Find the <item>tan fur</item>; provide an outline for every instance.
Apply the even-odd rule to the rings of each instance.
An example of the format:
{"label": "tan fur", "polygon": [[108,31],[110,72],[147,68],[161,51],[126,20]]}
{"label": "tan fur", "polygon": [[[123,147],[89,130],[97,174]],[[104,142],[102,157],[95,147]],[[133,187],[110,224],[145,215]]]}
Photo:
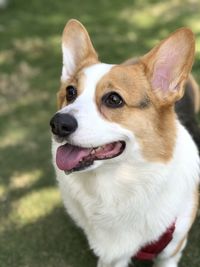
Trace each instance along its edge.
{"label": "tan fur", "polygon": [[193,89],[194,99],[194,105],[195,113],[198,113],[200,109],[200,96],[199,87],[197,83],[192,74],[190,74],[189,77],[188,81],[191,85],[192,91]]}
{"label": "tan fur", "polygon": [[[191,222],[189,230],[190,230],[190,229],[192,226],[194,222],[198,211],[199,199],[199,188],[198,186],[194,194],[194,204],[191,215]],[[184,242],[187,238],[187,234],[180,242],[177,246],[173,254],[172,253],[172,257],[176,255],[182,248],[182,246]]]}
{"label": "tan fur", "polygon": [[[190,29],[185,28],[181,28],[176,31],[170,35],[167,39],[163,40],[160,44],[155,47],[148,53],[140,59],[146,67],[146,74],[149,80],[151,81],[155,71],[156,65],[163,65],[163,56],[164,52],[163,51],[167,52],[169,45],[177,46],[181,51],[182,56],[177,58],[177,61],[172,72],[173,74],[170,82],[170,87],[178,87],[178,90],[170,90],[170,94],[164,95],[164,92],[158,88],[154,88],[154,91],[160,105],[168,105],[169,103],[173,103],[183,97],[184,91],[184,86],[192,67],[194,57],[195,47],[195,42],[194,35]],[[163,101],[159,101],[162,99]]]}
{"label": "tan fur", "polygon": [[131,65],[135,64],[139,62],[139,58],[133,57],[135,58],[131,58],[127,60],[122,63],[124,65]]}
{"label": "tan fur", "polygon": [[[59,90],[57,94],[57,105],[58,109],[59,109],[67,105],[68,104],[66,98],[66,90],[67,86],[72,85],[77,89],[77,94],[79,95],[83,92],[84,88],[84,76],[82,72],[83,71],[79,71],[79,72],[75,74],[72,78],[65,82],[61,82],[61,85]],[[87,63],[89,64],[88,66],[91,64]]]}
{"label": "tan fur", "polygon": [[[200,91],[199,86],[197,82],[192,74],[189,74],[189,76],[187,80],[187,83],[189,83],[191,89],[192,89],[194,97],[194,107],[195,113],[198,113],[200,110]],[[129,59],[122,63],[124,65],[131,65],[135,64],[139,62],[139,58],[133,58]]]}
{"label": "tan fur", "polygon": [[191,215],[191,224],[190,224],[192,227],[192,223],[193,224],[196,217],[198,211],[199,201],[199,187],[197,187],[194,193],[194,204]]}
{"label": "tan fur", "polygon": [[[157,108],[154,104],[154,98],[144,72],[144,66],[140,63],[130,66],[119,66],[113,67],[109,73],[101,80],[97,87],[96,94],[96,100],[100,111],[107,120],[116,122],[120,124],[133,132],[141,145],[145,158],[151,161],[168,161],[172,156],[176,136],[174,118],[175,115],[171,106],[165,109],[161,108]],[[125,106],[117,109],[110,109],[103,105],[101,101],[103,94],[113,90],[117,92],[125,99],[126,104]],[[150,101],[149,106],[140,109],[140,104],[146,97]]]}
{"label": "tan fur", "polygon": [[[179,62],[174,66],[178,66],[173,69],[174,77],[171,78],[171,85],[178,85],[179,90],[172,90],[167,96],[163,95],[162,90],[158,90],[161,88],[154,88],[154,93],[155,91],[158,99],[158,103],[164,105],[169,103],[173,103],[178,100],[183,96],[184,92],[184,86],[188,78],[190,84],[195,96],[195,111],[197,112],[200,107],[200,103],[199,90],[198,86],[192,75],[189,75],[192,65],[194,56],[195,44],[194,36],[190,29],[185,28],[181,28],[175,32],[170,35],[167,39],[163,40],[160,44],[156,46],[148,53],[144,56],[140,58],[133,58],[125,61],[122,65],[128,65],[135,64],[140,61],[143,62],[146,67],[146,74],[150,81],[152,80],[153,73],[156,65],[163,65],[163,56],[162,56],[164,48],[167,52],[167,46],[169,42],[173,42],[175,46],[178,43],[182,50],[183,57],[179,57]],[[185,40],[184,45],[180,46],[183,41],[183,37]],[[159,101],[163,99],[166,101]],[[178,70],[181,68],[182,71]]]}
{"label": "tan fur", "polygon": [[[96,100],[100,111],[106,119],[116,122],[120,124],[133,132],[140,144],[143,152],[143,156],[150,161],[159,161],[163,162],[170,160],[173,154],[176,136],[175,122],[174,103],[183,96],[184,86],[192,66],[194,54],[194,35],[189,29],[185,28],[177,31],[171,35],[154,48],[147,54],[138,60],[130,60],[121,65],[114,67],[99,83],[97,87]],[[171,90],[163,90],[160,88],[152,88],[152,80],[155,74],[155,69],[163,65],[163,59],[165,59],[169,49],[173,49],[178,44],[182,50],[182,55],[177,57],[178,62],[173,65],[172,76],[169,75]],[[113,91],[117,92],[124,98],[126,105],[120,108],[116,109],[107,108],[101,101],[103,95],[109,91]],[[140,104],[145,98],[148,99],[150,104],[144,108],[140,108]],[[184,38],[185,42],[183,43]]]}
{"label": "tan fur", "polygon": [[[144,157],[151,161],[168,161],[172,156],[176,137],[175,122],[175,114],[173,108],[173,103],[183,95],[183,86],[186,80],[192,65],[194,53],[194,39],[190,30],[186,29],[180,29],[153,49],[146,55],[139,60],[133,60],[125,62],[123,65],[114,67],[103,79],[99,84],[97,88],[96,100],[99,106],[100,111],[106,119],[119,123],[133,132],[141,145]],[[161,64],[160,61],[163,57],[163,50],[167,50],[168,47],[179,42],[179,37],[191,40],[182,46],[184,58],[179,58],[179,63],[175,70],[178,77],[172,77],[170,82],[173,84],[174,80],[179,86],[179,90],[168,91],[166,95],[163,95],[163,91],[158,88],[152,88],[151,81],[154,74],[154,70],[155,66]],[[108,91],[112,91],[112,90],[116,91],[124,98],[126,105],[119,109],[110,109],[104,106],[101,102],[102,96]],[[140,108],[140,103],[145,98],[149,99],[150,105],[145,108]]]}
{"label": "tan fur", "polygon": [[[192,74],[189,74],[189,78],[188,76],[187,82],[189,83],[191,89],[192,89],[194,97],[194,107],[195,113],[198,113],[200,110],[200,91],[199,86],[197,82]],[[129,59],[122,63],[122,64],[127,66],[129,65],[133,65],[139,62],[139,58],[132,58],[130,59]]]}
{"label": "tan fur", "polygon": [[182,247],[184,243],[187,238],[187,236],[185,237],[180,241],[175,250],[173,254],[172,253],[172,257],[173,257],[182,250]]}

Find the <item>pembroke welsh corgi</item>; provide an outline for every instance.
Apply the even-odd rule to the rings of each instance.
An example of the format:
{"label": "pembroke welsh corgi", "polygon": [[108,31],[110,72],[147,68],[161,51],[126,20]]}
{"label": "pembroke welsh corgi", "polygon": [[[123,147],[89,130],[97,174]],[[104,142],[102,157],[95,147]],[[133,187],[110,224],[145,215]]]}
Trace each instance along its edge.
{"label": "pembroke welsh corgi", "polygon": [[[181,99],[184,93],[185,84],[188,84],[189,95],[195,95],[195,82],[192,77],[188,78],[194,58],[195,42],[193,33],[187,28],[181,28],[153,48],[150,52],[135,60],[131,60],[119,65],[101,63],[86,30],[81,23],[75,20],[70,20],[65,27],[62,38],[63,65],[61,79],[61,87],[58,93],[58,110],[50,122],[53,134],[52,143],[53,160],[57,176],[58,183],[66,209],[77,225],[81,227],[87,236],[90,247],[99,258],[97,267],[126,267],[133,258],[153,260],[154,267],[176,267],[186,244],[188,234],[197,212],[199,176],[199,156],[197,147],[186,127],[179,121],[190,112],[185,111],[179,119],[175,111],[175,103]],[[192,100],[194,105],[190,108],[198,110],[198,103]]]}

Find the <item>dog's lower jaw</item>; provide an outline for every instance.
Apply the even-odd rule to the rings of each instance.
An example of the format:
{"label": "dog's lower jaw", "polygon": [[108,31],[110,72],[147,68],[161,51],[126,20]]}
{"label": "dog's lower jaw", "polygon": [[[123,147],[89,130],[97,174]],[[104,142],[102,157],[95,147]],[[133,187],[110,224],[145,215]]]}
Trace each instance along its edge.
{"label": "dog's lower jaw", "polygon": [[101,166],[102,162],[100,161],[94,161],[92,164],[87,167],[84,168],[79,170],[73,169],[70,171],[64,171],[65,175],[69,175],[75,173],[79,174],[84,173],[86,173],[94,170],[100,166]]}

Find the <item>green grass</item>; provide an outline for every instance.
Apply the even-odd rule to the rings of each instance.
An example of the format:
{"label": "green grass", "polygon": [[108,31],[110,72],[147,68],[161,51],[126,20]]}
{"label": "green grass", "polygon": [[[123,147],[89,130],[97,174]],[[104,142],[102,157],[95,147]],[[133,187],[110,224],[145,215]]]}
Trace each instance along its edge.
{"label": "green grass", "polygon": [[[0,267],[82,267],[95,266],[96,260],[89,248],[86,239],[80,230],[76,228],[65,212],[57,188],[51,163],[49,120],[56,108],[55,94],[59,85],[59,80],[61,69],[61,60],[60,39],[62,31],[67,20],[73,17],[83,21],[89,32],[102,61],[117,63],[127,58],[147,52],[156,42],[179,27],[188,26],[195,32],[197,40],[197,53],[193,71],[200,83],[198,76],[200,65],[200,22],[199,17],[200,11],[199,0],[140,1],[102,0],[98,1],[88,0],[59,1],[45,0],[37,0],[31,1],[23,0],[11,1],[9,5],[5,10],[0,10],[0,154]],[[199,246],[200,242],[200,218],[198,217],[190,235],[190,240],[181,263],[182,267],[191,266],[196,267],[200,266]],[[136,266],[151,266],[145,263],[137,263]]]}

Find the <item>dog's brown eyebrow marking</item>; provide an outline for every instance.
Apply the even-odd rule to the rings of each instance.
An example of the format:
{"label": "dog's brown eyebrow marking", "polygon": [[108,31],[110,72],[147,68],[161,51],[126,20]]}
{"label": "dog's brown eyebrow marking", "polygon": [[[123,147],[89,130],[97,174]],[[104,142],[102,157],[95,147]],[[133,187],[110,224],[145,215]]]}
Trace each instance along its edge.
{"label": "dog's brown eyebrow marking", "polygon": [[148,108],[149,107],[151,103],[150,98],[146,95],[141,101],[138,105],[137,107],[141,109]]}
{"label": "dog's brown eyebrow marking", "polygon": [[149,97],[146,95],[145,95],[142,100],[138,103],[137,104],[129,105],[129,106],[134,108],[143,109],[147,108],[151,105],[151,101]]}

